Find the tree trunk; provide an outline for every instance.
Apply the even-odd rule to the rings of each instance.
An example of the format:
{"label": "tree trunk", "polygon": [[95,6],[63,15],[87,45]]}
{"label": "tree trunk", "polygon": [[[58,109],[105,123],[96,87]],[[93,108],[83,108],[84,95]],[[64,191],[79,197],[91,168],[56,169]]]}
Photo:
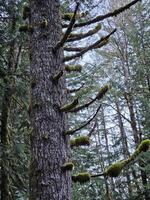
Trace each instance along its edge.
{"label": "tree trunk", "polygon": [[[8,130],[8,124],[10,108],[13,94],[14,94],[15,90],[15,84],[13,80],[11,79],[10,81],[8,77],[6,78],[4,77],[5,88],[4,91],[2,102],[1,121],[0,135],[1,135],[2,154],[1,155],[2,162],[1,171],[1,200],[8,200],[12,199],[11,194],[10,187],[10,183],[9,178],[10,180],[9,173],[9,162],[10,162],[8,158],[9,156],[9,144],[10,146],[9,138],[10,136]],[[15,45],[16,41],[13,39],[9,47],[7,63],[7,74],[5,75],[12,74],[15,70],[16,63],[15,58],[15,54],[16,54],[15,49]],[[11,9],[10,18],[11,18],[10,23],[10,34],[13,35],[15,31],[16,27],[16,20],[14,14],[14,2],[12,1],[10,1],[10,5],[9,5]]]}
{"label": "tree trunk", "polygon": [[[46,0],[42,1],[36,0],[30,0],[30,7],[31,13],[30,20],[30,24],[34,30],[30,34],[30,58],[31,90],[30,117],[33,129],[31,137],[31,155],[30,178],[30,199],[35,200],[33,199],[70,200],[71,198],[71,177],[68,171],[62,173],[61,166],[69,160],[69,152],[68,137],[64,136],[63,133],[66,129],[66,113],[60,112],[59,108],[66,102],[65,76],[61,77],[58,81],[53,81],[52,77],[61,69],[63,68],[63,49],[61,48],[54,54],[53,49],[61,37],[61,22],[59,14],[59,0]],[[43,20],[47,20],[47,26],[42,25]]]}

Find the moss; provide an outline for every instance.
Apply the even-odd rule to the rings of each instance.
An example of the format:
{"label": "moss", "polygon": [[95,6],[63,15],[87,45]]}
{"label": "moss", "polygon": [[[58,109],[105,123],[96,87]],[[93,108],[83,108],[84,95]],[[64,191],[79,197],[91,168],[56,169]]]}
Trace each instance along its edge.
{"label": "moss", "polygon": [[69,163],[66,163],[61,167],[63,171],[72,171],[74,168],[74,164],[71,162],[67,162]]}
{"label": "moss", "polygon": [[137,149],[139,152],[139,153],[148,151],[150,147],[150,140],[148,139],[144,140],[140,143],[140,144]]}
{"label": "moss", "polygon": [[23,8],[23,20],[25,20],[30,17],[30,9],[28,5],[24,5]]}
{"label": "moss", "polygon": [[82,68],[82,66],[80,65],[66,65],[65,68],[66,71],[69,72],[81,72]]}
{"label": "moss", "polygon": [[119,161],[121,162],[116,162],[118,163],[113,164],[109,167],[108,168],[104,173],[106,176],[115,177],[119,176],[119,175],[121,172],[125,164],[125,162],[123,161]]}
{"label": "moss", "polygon": [[33,28],[30,26],[26,24],[27,25],[22,25],[19,27],[19,31],[22,32],[33,32]]}
{"label": "moss", "polygon": [[77,182],[84,183],[90,181],[90,174],[86,172],[84,173],[80,173],[76,175],[72,176],[72,180],[73,182]]}
{"label": "moss", "polygon": [[77,138],[76,137],[75,142],[76,146],[86,145],[90,145],[90,138],[87,136],[81,136]]}
{"label": "moss", "polygon": [[79,137],[75,138],[77,139],[71,140],[70,139],[70,144],[71,148],[75,146],[78,146],[76,147],[81,146],[89,146],[90,144],[90,138],[87,136],[81,136]]}
{"label": "moss", "polygon": [[105,93],[106,94],[110,87],[108,86],[110,85],[104,85],[106,86],[102,87],[97,95],[97,99],[99,100],[104,97]]}
{"label": "moss", "polygon": [[46,28],[48,26],[48,22],[47,19],[43,19],[43,20],[40,24],[41,29],[42,28]]}
{"label": "moss", "polygon": [[96,31],[100,30],[102,27],[102,25],[101,24],[97,24],[95,28]]}
{"label": "moss", "polygon": [[57,73],[52,77],[53,81],[58,81],[61,77],[63,74],[63,70],[62,70]]}
{"label": "moss", "polygon": [[70,140],[70,146],[72,149],[75,145],[75,139],[71,139],[73,140]]}
{"label": "moss", "polygon": [[78,98],[74,100],[69,104],[65,105],[59,109],[61,110],[59,111],[65,112],[69,111],[74,108],[78,105]]}
{"label": "moss", "polygon": [[[62,15],[62,19],[68,21],[70,21],[74,14],[75,13],[66,13]],[[86,11],[85,13],[81,12],[83,13],[77,13],[76,15],[76,19],[79,19],[86,16],[87,15]]]}

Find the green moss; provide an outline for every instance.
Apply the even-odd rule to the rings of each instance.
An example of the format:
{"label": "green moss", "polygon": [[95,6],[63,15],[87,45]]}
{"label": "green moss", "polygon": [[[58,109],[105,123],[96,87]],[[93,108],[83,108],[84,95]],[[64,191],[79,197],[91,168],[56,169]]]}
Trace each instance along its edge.
{"label": "green moss", "polygon": [[110,87],[108,86],[110,85],[104,85],[106,86],[102,87],[97,95],[97,99],[99,100],[104,97],[105,93],[106,94]]}
{"label": "green moss", "polygon": [[71,139],[73,140],[70,140],[70,146],[72,149],[75,145],[75,139]]}
{"label": "green moss", "polygon": [[27,25],[22,25],[19,27],[19,31],[22,32],[33,32],[33,28],[31,26]]}
{"label": "green moss", "polygon": [[82,68],[82,66],[80,65],[66,65],[65,68],[66,71],[69,72],[81,72]]}
{"label": "green moss", "polygon": [[59,109],[61,110],[59,111],[65,112],[69,111],[74,108],[78,105],[78,98],[74,100],[69,104],[65,105]]}
{"label": "green moss", "polygon": [[24,5],[23,8],[23,20],[26,20],[30,15],[30,9],[28,5]]}
{"label": "green moss", "polygon": [[46,28],[48,26],[48,22],[47,19],[44,19],[40,24],[41,29],[42,28]]}
{"label": "green moss", "polygon": [[[74,14],[75,13],[65,13],[62,15],[62,19],[67,20],[65,21],[70,21]],[[87,15],[86,11],[85,13],[77,13],[76,15],[76,19],[79,19],[86,16]]]}
{"label": "green moss", "polygon": [[70,140],[70,144],[71,148],[75,146],[78,146],[76,147],[81,146],[89,146],[90,144],[90,138],[87,136],[82,136],[78,137],[72,140]]}
{"label": "green moss", "polygon": [[95,28],[96,31],[100,30],[102,27],[102,25],[101,24],[97,24]]}
{"label": "green moss", "polygon": [[77,146],[86,145],[90,145],[90,138],[87,136],[79,136],[81,137],[77,137],[75,140],[76,147]]}
{"label": "green moss", "polygon": [[123,162],[121,161],[113,164],[109,167],[108,168],[104,173],[106,176],[115,177],[119,176],[119,175],[121,172],[125,164],[124,160]]}
{"label": "green moss", "polygon": [[80,173],[76,175],[72,176],[72,180],[73,182],[77,182],[84,183],[90,181],[90,174],[86,172],[84,173]]}
{"label": "green moss", "polygon": [[53,81],[58,81],[61,77],[63,74],[63,70],[62,70],[57,73],[52,77]]}
{"label": "green moss", "polygon": [[74,164],[71,162],[67,162],[69,163],[66,163],[61,167],[63,171],[72,171],[74,168]]}
{"label": "green moss", "polygon": [[149,139],[145,139],[147,140],[144,140],[139,144],[138,149],[139,153],[148,151],[150,147],[150,140]]}

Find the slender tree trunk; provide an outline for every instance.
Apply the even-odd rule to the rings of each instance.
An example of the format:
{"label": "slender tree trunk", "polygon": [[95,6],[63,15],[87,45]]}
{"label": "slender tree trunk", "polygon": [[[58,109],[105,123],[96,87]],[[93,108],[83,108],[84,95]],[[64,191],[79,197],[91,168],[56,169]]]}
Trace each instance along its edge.
{"label": "slender tree trunk", "polygon": [[[61,23],[59,13],[59,0],[46,0],[42,1],[36,0],[30,0],[30,7],[31,11],[30,24],[34,29],[34,31],[30,33],[30,42],[31,82],[31,95],[30,116],[33,129],[31,137],[31,155],[30,178],[30,200],[44,199],[59,200],[71,200],[71,177],[69,172],[62,172],[61,167],[63,164],[69,160],[69,152],[68,137],[64,136],[63,133],[66,129],[66,114],[59,111],[59,107],[66,102],[65,85],[65,80],[64,76],[59,79],[58,82],[54,82],[52,78],[58,71],[63,68],[63,51],[61,47],[56,53],[53,52],[53,48],[61,38]],[[40,26],[44,19],[47,21],[47,27]]]}
{"label": "slender tree trunk", "polygon": [[[1,200],[8,200],[12,199],[11,195],[9,179],[9,158],[8,160],[9,152],[9,137],[10,137],[7,126],[8,126],[9,115],[12,98],[13,93],[14,95],[15,90],[15,86],[13,80],[9,80],[8,78],[4,78],[5,88],[3,96],[2,104],[1,119],[1,126],[0,133],[1,137],[2,153],[2,158],[1,177]],[[7,66],[7,74],[9,74],[9,75],[14,72],[15,68],[14,69],[15,63],[15,40],[12,40],[11,44],[10,45],[8,53]],[[12,13],[10,14],[11,18],[10,25],[11,28],[10,31],[11,34],[14,34],[16,27],[16,20],[14,16],[14,2],[12,1],[10,1],[10,6],[12,9]]]}
{"label": "slender tree trunk", "polygon": [[[124,157],[126,160],[130,155],[128,148],[127,138],[126,133],[124,129],[123,121],[122,120],[120,108],[119,103],[116,98],[115,105],[116,103],[117,113],[118,119],[120,132],[122,141],[122,145]],[[129,171],[127,168],[127,174],[126,174],[128,189],[129,194],[133,192],[132,191],[131,180]]]}

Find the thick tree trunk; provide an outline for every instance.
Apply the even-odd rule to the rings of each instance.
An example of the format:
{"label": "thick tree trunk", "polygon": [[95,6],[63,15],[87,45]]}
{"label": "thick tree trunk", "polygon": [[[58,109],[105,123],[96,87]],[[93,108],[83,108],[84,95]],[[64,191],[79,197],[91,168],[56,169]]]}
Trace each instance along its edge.
{"label": "thick tree trunk", "polygon": [[[69,152],[68,137],[64,136],[63,133],[66,129],[66,114],[59,111],[59,107],[66,102],[65,85],[65,80],[64,76],[59,79],[58,82],[54,82],[52,78],[59,70],[63,68],[63,50],[59,49],[56,53],[53,53],[53,48],[61,38],[61,23],[59,13],[59,0],[46,0],[42,1],[36,0],[30,0],[30,10],[31,8],[30,25],[35,29],[30,34],[30,49],[31,71],[31,95],[30,116],[33,129],[31,137],[31,155],[30,178],[30,199],[35,200],[39,199],[48,200],[48,199],[55,200],[71,200],[71,177],[69,172],[62,172],[61,167],[63,164],[69,160]],[[46,19],[47,23],[47,27],[41,26],[41,22]]]}

